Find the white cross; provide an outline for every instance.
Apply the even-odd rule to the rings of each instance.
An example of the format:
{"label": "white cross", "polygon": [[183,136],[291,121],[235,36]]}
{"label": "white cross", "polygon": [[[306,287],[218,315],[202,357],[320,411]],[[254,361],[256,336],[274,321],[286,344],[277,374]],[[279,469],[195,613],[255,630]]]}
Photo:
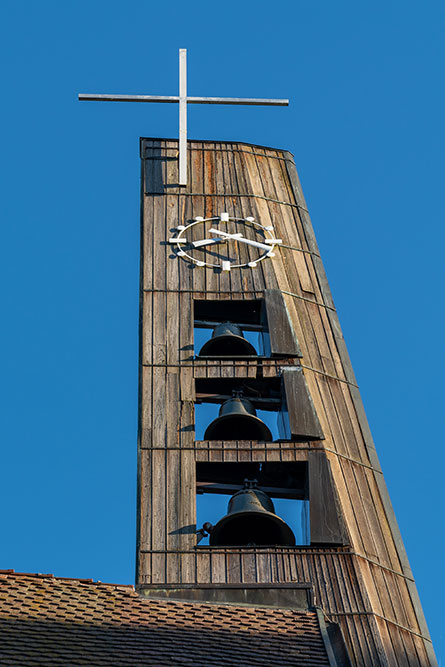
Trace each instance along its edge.
{"label": "white cross", "polygon": [[179,103],[179,185],[183,186],[187,185],[187,103],[194,104],[220,104],[243,105],[284,106],[289,105],[289,100],[285,99],[226,98],[210,97],[187,97],[187,72],[186,61],[187,53],[186,49],[179,49],[179,96],[132,95],[92,94],[79,94],[78,99],[82,101],[105,101],[140,102]]}

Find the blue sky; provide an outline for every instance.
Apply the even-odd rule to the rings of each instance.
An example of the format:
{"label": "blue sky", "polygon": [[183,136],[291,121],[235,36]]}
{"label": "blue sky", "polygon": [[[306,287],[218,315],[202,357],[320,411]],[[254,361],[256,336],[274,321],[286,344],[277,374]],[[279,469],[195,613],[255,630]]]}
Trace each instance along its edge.
{"label": "blue sky", "polygon": [[0,15],[2,149],[0,158],[2,235],[0,271],[3,288],[2,365],[2,552],[0,567],[120,582],[134,581],[138,326],[139,136],[177,136],[177,105],[78,104],[77,92],[177,94],[178,47],[188,48],[189,95],[291,98],[290,108],[189,107],[189,135],[194,138],[247,141],[293,151],[388,486],[439,657],[444,655],[443,617],[443,472],[445,460],[443,445],[443,295],[444,11],[442,2],[379,1],[371,3],[279,1],[269,5],[253,2],[204,3],[80,0],[74,2],[3,0]]}

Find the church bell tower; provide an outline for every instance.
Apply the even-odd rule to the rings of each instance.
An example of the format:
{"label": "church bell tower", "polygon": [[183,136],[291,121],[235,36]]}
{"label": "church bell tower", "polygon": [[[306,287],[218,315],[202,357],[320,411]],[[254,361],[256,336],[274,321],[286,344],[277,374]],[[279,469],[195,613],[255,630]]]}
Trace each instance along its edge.
{"label": "church bell tower", "polygon": [[[323,267],[292,155],[286,151],[234,142],[189,141],[187,147],[187,185],[179,185],[177,140],[141,139],[141,168],[140,388],[139,397],[137,586],[140,595],[149,598],[246,604],[290,608],[316,608],[339,628],[351,665],[436,665],[422,610],[377,457]],[[209,509],[222,499],[215,517]]]}

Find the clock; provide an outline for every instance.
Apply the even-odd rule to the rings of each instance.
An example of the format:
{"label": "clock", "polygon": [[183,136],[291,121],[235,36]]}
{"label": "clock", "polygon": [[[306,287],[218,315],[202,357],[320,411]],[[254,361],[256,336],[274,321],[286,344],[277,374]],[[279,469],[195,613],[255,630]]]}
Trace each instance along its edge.
{"label": "clock", "polygon": [[211,267],[226,271],[247,266],[253,268],[260,262],[275,255],[274,250],[275,246],[282,243],[281,239],[275,238],[273,231],[273,226],[264,226],[251,217],[242,218],[229,216],[227,212],[223,212],[217,217],[207,218],[195,217],[193,221],[187,225],[180,225],[176,227],[176,236],[169,238],[168,243],[175,247],[177,256],[200,267]]}

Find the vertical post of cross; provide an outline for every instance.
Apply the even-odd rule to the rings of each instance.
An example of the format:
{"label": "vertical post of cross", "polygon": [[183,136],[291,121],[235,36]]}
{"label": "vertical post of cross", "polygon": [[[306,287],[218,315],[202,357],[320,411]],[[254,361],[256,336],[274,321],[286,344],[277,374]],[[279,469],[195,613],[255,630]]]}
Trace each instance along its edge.
{"label": "vertical post of cross", "polygon": [[183,186],[187,186],[187,60],[187,53],[186,49],[180,49],[179,52],[179,134],[179,185]]}

